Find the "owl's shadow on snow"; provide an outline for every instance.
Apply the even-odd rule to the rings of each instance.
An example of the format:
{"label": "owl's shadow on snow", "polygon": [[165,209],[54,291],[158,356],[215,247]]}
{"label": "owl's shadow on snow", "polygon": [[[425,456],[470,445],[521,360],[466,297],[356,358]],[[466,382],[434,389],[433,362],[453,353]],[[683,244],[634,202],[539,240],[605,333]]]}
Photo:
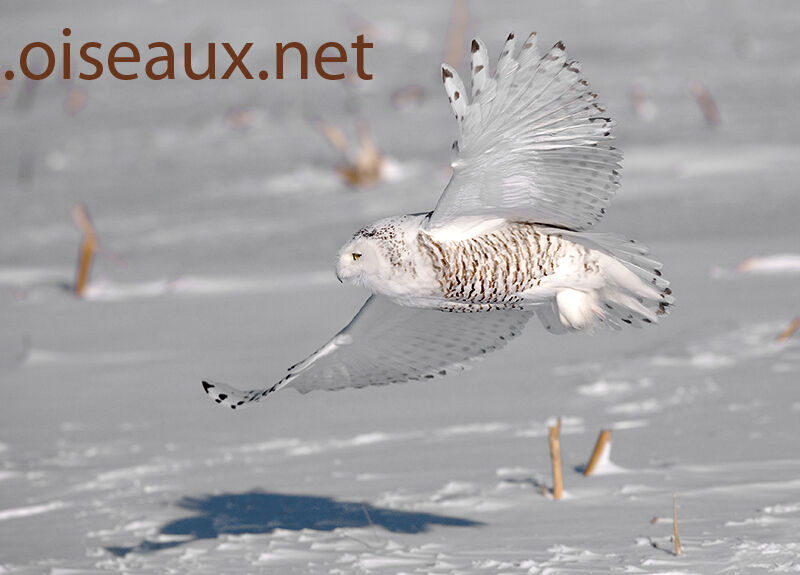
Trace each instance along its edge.
{"label": "owl's shadow on snow", "polygon": [[107,551],[117,556],[124,556],[132,552],[147,553],[172,548],[201,539],[213,539],[223,534],[267,534],[277,529],[298,530],[309,529],[323,531],[331,531],[338,528],[377,526],[396,533],[423,533],[433,525],[462,527],[481,526],[480,522],[455,517],[375,507],[366,503],[338,501],[332,498],[306,495],[291,495],[258,491],[244,493],[215,495],[197,498],[186,497],[178,502],[177,506],[195,512],[192,516],[178,519],[165,524],[159,531],[160,541],[145,540],[133,547],[106,547]]}

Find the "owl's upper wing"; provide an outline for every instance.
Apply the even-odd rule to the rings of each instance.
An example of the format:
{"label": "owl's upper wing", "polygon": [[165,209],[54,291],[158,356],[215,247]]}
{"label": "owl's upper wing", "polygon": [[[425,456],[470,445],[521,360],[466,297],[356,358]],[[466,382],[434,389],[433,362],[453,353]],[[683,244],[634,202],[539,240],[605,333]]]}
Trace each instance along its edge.
{"label": "owl's upper wing", "polygon": [[444,312],[436,310],[400,306],[383,297],[372,295],[349,324],[321,348],[306,359],[288,370],[288,374],[278,383],[267,388],[241,391],[224,384],[204,381],[203,388],[218,403],[236,408],[261,399],[289,384],[302,393],[320,389],[332,390],[432,378],[445,375],[448,369],[465,367],[462,363],[504,346],[508,340],[520,333],[533,312],[519,309],[486,311],[475,313]]}
{"label": "owl's upper wing", "polygon": [[534,32],[517,54],[514,35],[509,35],[493,76],[489,75],[487,50],[482,42],[473,39],[471,61],[471,100],[458,74],[446,64],[442,68],[444,85],[459,126],[459,136],[454,148],[453,174],[427,225],[433,234],[463,218],[498,218],[547,224],[578,230],[590,229],[603,215],[619,185],[621,153],[610,145],[614,123],[580,74],[580,63],[567,60],[564,45],[560,42],[540,58]]}

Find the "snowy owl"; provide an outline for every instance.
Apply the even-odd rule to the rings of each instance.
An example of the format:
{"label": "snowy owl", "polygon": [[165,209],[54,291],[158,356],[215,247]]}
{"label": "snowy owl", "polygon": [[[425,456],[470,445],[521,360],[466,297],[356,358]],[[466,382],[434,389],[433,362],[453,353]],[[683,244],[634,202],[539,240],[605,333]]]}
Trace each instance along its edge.
{"label": "snowy owl", "polygon": [[244,392],[220,383],[203,381],[204,389],[215,402],[236,409],[290,385],[303,393],[319,389],[337,389],[435,378],[502,347],[520,332],[534,313],[549,332],[590,331],[599,325],[614,328],[656,322],[674,300],[659,263],[649,257],[647,249],[618,235],[588,232],[602,218],[619,184],[621,152],[610,145],[614,123],[580,74],[580,63],[568,60],[561,41],[541,57],[534,32],[517,52],[514,34],[509,35],[492,76],[486,47],[479,39],[471,42],[471,85],[469,91],[451,66],[442,65],[442,81],[460,130],[454,146],[453,175],[432,212],[386,218],[360,229],[338,253],[336,272],[338,279],[368,288],[373,293],[349,324],[317,351],[291,368],[277,384]]}

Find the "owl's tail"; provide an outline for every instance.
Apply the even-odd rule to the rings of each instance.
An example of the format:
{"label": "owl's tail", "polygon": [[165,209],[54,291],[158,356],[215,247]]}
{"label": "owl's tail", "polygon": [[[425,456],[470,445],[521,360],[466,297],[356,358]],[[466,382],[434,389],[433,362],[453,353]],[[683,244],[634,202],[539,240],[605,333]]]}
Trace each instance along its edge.
{"label": "owl's tail", "polygon": [[537,311],[542,322],[548,330],[554,333],[560,333],[576,330],[586,331],[598,325],[618,329],[626,325],[640,327],[644,324],[656,323],[660,316],[667,314],[674,301],[669,282],[662,276],[661,263],[650,257],[648,248],[634,241],[616,234],[565,232],[558,233],[593,250],[595,254],[601,281],[588,290],[572,289],[562,289],[552,301],[541,306]]}

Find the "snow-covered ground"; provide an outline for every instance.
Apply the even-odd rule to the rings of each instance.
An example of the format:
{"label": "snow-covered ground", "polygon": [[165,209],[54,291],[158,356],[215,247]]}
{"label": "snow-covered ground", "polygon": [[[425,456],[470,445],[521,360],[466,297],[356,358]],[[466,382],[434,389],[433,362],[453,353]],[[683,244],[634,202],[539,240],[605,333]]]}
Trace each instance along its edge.
{"label": "snow-covered ground", "polygon": [[[619,146],[626,152],[622,189],[600,230],[622,231],[651,246],[664,265],[678,303],[666,321],[645,330],[590,336],[551,337],[533,321],[523,336],[473,369],[438,381],[303,396],[288,389],[241,413],[217,408],[201,391],[201,377],[255,385],[272,382],[349,320],[367,294],[335,282],[332,264],[337,248],[355,229],[381,216],[431,209],[445,181],[454,126],[438,75],[450,13],[450,3],[234,3],[6,3],[1,7],[0,66],[12,65],[21,46],[38,39],[59,43],[61,27],[71,26],[73,42],[254,42],[264,55],[275,41],[347,42],[364,29],[375,44],[366,61],[374,80],[356,88],[321,80],[174,82],[99,80],[74,85],[53,79],[34,84],[16,79],[0,89],[0,573],[598,573],[755,573],[800,571],[800,333],[778,342],[778,336],[800,312],[800,140],[796,97],[800,90],[800,13],[793,2],[471,2],[468,35],[480,35],[495,54],[509,31],[538,30],[544,46],[562,39],[618,122]],[[359,117],[366,118],[381,149],[395,161],[392,181],[357,192],[340,183],[333,168],[340,159],[310,125],[321,117],[352,133]],[[77,201],[89,206],[103,247],[86,301],[69,293],[79,238],[69,213]],[[541,493],[551,482],[546,426],[561,416],[566,498],[557,502]],[[601,428],[613,430],[611,463],[590,479],[580,474]],[[704,84],[718,105],[721,125],[708,126],[688,86]],[[422,99],[403,109],[392,107],[391,96],[407,86],[421,86]],[[672,497],[676,494],[683,555],[672,555]],[[64,105],[75,89],[86,89],[85,106]]]}

